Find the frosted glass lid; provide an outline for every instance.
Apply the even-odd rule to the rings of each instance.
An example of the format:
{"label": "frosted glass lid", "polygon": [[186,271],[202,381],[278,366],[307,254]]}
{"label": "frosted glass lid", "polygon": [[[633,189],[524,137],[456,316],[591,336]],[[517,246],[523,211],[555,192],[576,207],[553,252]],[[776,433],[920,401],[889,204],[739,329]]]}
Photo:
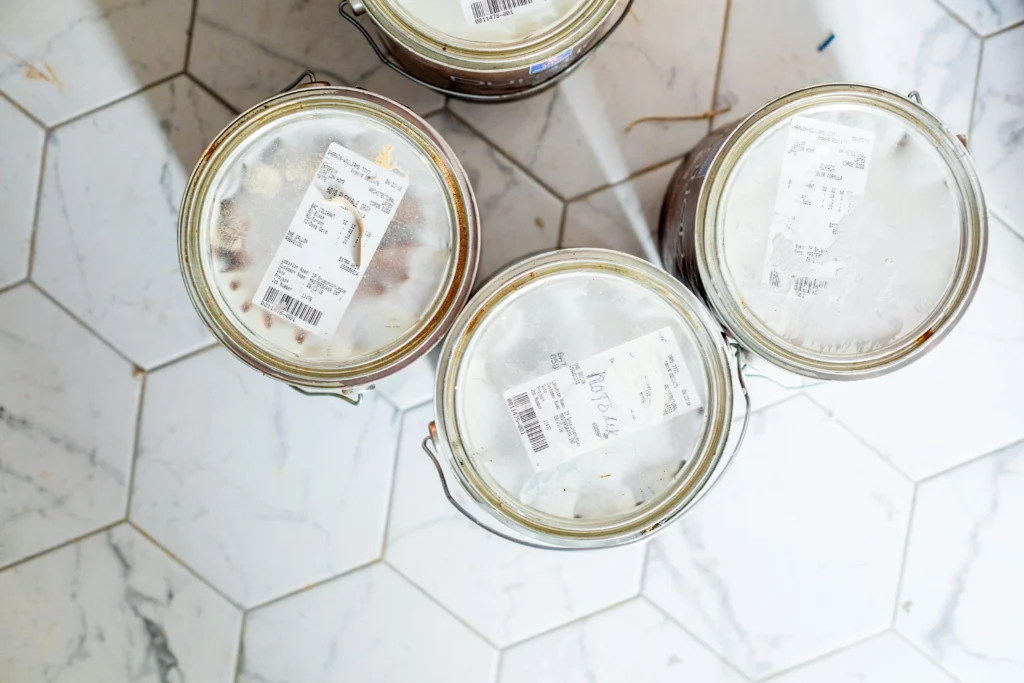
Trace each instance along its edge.
{"label": "frosted glass lid", "polygon": [[[681,312],[679,303],[630,276],[605,267],[581,266],[573,270],[541,275],[501,296],[482,317],[455,368],[455,421],[462,447],[489,483],[509,498],[540,513],[565,520],[602,521],[641,513],[678,480],[705,440],[708,424],[709,367],[716,378],[722,374],[703,316]],[[721,410],[722,398],[715,396],[716,410]]]}
{"label": "frosted glass lid", "polygon": [[388,0],[397,8],[403,11],[414,22],[429,28],[433,32],[461,41],[472,43],[512,44],[527,40],[546,33],[558,25],[591,0]]}
{"label": "frosted glass lid", "polygon": [[957,279],[963,236],[970,222],[953,168],[936,143],[936,136],[901,112],[867,103],[852,101],[793,106],[746,147],[728,173],[715,223],[718,261],[732,300],[794,354],[850,359],[904,344],[929,333],[927,328]]}
{"label": "frosted glass lid", "polygon": [[[298,365],[327,369],[344,367],[377,355],[415,334],[439,303],[452,277],[453,244],[458,244],[458,218],[442,171],[423,144],[389,117],[374,115],[373,108],[336,98],[324,104],[313,101],[258,128],[239,143],[216,172],[200,209],[200,245],[205,245],[204,269],[213,293],[228,322],[273,356]],[[357,245],[358,226],[349,210],[357,205],[365,216],[362,252]],[[354,289],[341,309],[330,295],[332,287]],[[280,276],[297,287],[287,289],[270,280],[280,268]],[[342,311],[340,321],[328,321],[331,310]],[[352,201],[327,201],[341,193]],[[323,329],[309,328],[315,320]],[[367,208],[376,202],[383,210]]]}

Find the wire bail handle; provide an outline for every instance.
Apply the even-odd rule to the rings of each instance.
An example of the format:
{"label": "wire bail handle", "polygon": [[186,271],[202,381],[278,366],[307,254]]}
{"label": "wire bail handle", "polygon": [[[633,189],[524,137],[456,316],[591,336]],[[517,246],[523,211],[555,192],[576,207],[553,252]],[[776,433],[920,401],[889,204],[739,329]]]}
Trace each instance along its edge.
{"label": "wire bail handle", "polygon": [[[384,50],[379,46],[370,33],[358,20],[358,16],[366,12],[365,4],[359,0],[341,0],[338,6],[339,15],[356,28],[373,50],[380,61],[389,68],[415,83],[447,97],[480,103],[498,103],[519,100],[535,95],[554,86],[581,66],[587,58],[609,39],[621,25],[633,7],[635,0],[628,0],[622,13],[612,25],[610,29],[577,58],[575,62],[550,79],[517,92],[487,95],[462,93],[427,82],[411,73],[398,63],[389,59]],[[344,11],[346,7],[351,8],[351,12]]]}
{"label": "wire bail handle", "polygon": [[[455,499],[451,492],[438,455],[438,435],[436,422],[431,422],[429,426],[430,435],[422,441],[422,448],[436,468],[445,497],[454,508],[473,524],[505,540],[534,549],[560,551],[591,551],[605,549],[588,547],[570,547],[539,543],[510,535],[483,522]],[[732,465],[745,440],[751,416],[751,402],[743,371],[744,364],[741,359],[742,349],[738,344],[728,341],[735,351],[737,362],[737,375],[744,399],[745,411],[741,430],[734,446],[702,488],[690,502],[684,512],[691,510],[715,488]],[[618,546],[622,547],[648,540],[668,526],[664,524]]]}

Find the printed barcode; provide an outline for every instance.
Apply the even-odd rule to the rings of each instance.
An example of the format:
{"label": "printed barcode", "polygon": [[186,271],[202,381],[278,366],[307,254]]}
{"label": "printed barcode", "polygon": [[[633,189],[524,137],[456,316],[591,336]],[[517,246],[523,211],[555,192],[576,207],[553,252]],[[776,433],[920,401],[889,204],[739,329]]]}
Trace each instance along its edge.
{"label": "printed barcode", "polygon": [[808,277],[803,276],[795,278],[794,289],[797,293],[806,294],[816,294],[821,289],[827,287],[827,281]]}
{"label": "printed barcode", "polygon": [[772,270],[770,274],[770,286],[776,289],[780,289],[781,285],[779,272],[776,270]]}
{"label": "printed barcode", "polygon": [[322,312],[303,302],[279,291],[275,288],[269,287],[263,297],[262,306],[269,309],[273,308],[279,297],[281,306],[273,310],[278,313],[290,315],[314,327],[318,324],[322,317]]}
{"label": "printed barcode", "polygon": [[513,398],[513,408],[525,431],[531,447],[534,453],[538,453],[548,448],[548,443],[535,411],[528,393],[523,393]]}
{"label": "printed barcode", "polygon": [[470,8],[476,23],[478,24],[486,22],[499,17],[502,13],[511,11],[517,8],[533,4],[534,0],[480,0],[471,3]]}

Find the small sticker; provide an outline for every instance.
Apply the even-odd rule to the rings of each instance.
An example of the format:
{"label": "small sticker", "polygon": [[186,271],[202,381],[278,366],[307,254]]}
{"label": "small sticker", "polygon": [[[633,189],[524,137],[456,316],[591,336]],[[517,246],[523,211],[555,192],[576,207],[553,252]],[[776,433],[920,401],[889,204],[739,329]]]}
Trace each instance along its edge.
{"label": "small sticker", "polygon": [[537,64],[531,66],[529,70],[529,74],[532,75],[548,70],[568,59],[573,53],[574,48],[570,47],[561,53]]}
{"label": "small sticker", "polygon": [[510,17],[533,10],[548,4],[551,0],[463,0],[462,4],[467,21],[475,25],[482,25],[495,20]]}
{"label": "small sticker", "polygon": [[[257,305],[315,334],[332,335],[337,328],[408,187],[407,179],[372,162],[336,143],[331,143],[287,230],[285,235],[253,298]],[[358,211],[363,225],[362,243],[360,246],[359,225],[353,211]]]}
{"label": "small sticker", "polygon": [[768,239],[768,251],[761,281],[772,289],[800,298],[814,297],[828,288],[836,268],[830,266],[829,250],[839,234],[839,222],[850,213],[865,190],[874,142],[873,131],[795,116],[791,124]]}
{"label": "small sticker", "polygon": [[505,392],[503,396],[536,471],[547,470],[610,441],[700,408],[696,388],[684,360],[672,329],[667,327],[567,366]]}

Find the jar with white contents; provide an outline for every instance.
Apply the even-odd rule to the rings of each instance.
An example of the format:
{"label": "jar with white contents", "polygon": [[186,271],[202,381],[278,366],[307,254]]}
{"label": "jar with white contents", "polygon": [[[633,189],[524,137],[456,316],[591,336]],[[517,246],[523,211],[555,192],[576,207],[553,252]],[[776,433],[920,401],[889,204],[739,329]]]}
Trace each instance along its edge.
{"label": "jar with white contents", "polygon": [[[368,41],[384,64],[417,83],[449,96],[479,102],[497,102],[527,97],[551,86],[575,69],[616,30],[631,9],[634,0],[352,0],[345,0],[338,5],[341,15]],[[357,17],[367,15],[384,45],[379,46]]]}
{"label": "jar with white contents", "polygon": [[764,366],[820,380],[857,380],[896,371],[930,350],[955,327],[973,298],[983,270],[987,241],[987,217],[983,193],[965,144],[922,106],[915,92],[909,98],[876,87],[853,84],[831,84],[804,89],[779,98],[736,125],[714,133],[685,159],[671,184],[663,207],[661,229],[663,255],[670,270],[703,296],[732,336]]}
{"label": "jar with white contents", "polygon": [[742,437],[733,431],[733,390],[728,347],[716,321],[696,296],[664,272],[635,257],[600,249],[574,249],[543,254],[513,265],[485,285],[458,318],[442,351],[435,393],[436,420],[424,445],[445,481],[441,461],[446,459],[462,489],[493,521],[485,522],[459,503],[444,484],[451,501],[473,521],[507,539],[532,546],[561,549],[587,549],[615,546],[646,539],[692,507],[721,475]]}
{"label": "jar with white contents", "polygon": [[184,197],[179,223],[179,253],[186,286],[195,308],[219,341],[252,368],[307,392],[333,394],[357,403],[361,393],[429,351],[442,337],[469,296],[479,257],[479,215],[467,177],[451,149],[422,118],[391,100],[357,89],[317,86],[298,89],[267,100],[238,117],[212,142],[194,171]]}

